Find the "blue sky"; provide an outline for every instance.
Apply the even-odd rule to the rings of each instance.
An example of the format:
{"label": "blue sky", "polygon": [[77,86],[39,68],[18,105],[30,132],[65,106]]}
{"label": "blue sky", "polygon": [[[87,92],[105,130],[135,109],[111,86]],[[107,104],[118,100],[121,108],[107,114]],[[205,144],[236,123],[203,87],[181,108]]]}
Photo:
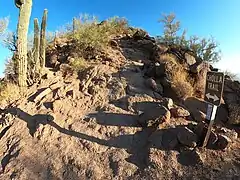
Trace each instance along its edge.
{"label": "blue sky", "polygon": [[[168,13],[173,12],[177,15],[177,19],[181,20],[182,27],[187,29],[189,35],[197,35],[201,37],[208,37],[211,35],[220,43],[220,47],[222,51],[222,61],[215,65],[218,67],[229,70],[235,73],[240,73],[240,9],[240,0],[159,0],[114,0],[116,1],[110,0],[70,0],[66,1],[54,0],[33,0],[33,6],[30,25],[30,31],[32,31],[33,23],[33,18],[41,18],[44,9],[47,8],[49,10],[48,19],[48,30],[53,31],[60,27],[66,23],[71,21],[72,17],[85,13],[98,16],[97,17],[101,20],[117,15],[121,17],[125,17],[129,20],[130,24],[136,27],[140,27],[148,31],[152,35],[161,35],[162,31],[162,26],[157,22],[162,13]],[[18,10],[14,5],[14,0],[0,0],[0,17],[10,16],[9,30],[15,30],[17,25]],[[4,60],[9,54],[8,50],[0,46],[0,74],[2,73],[4,66]]]}

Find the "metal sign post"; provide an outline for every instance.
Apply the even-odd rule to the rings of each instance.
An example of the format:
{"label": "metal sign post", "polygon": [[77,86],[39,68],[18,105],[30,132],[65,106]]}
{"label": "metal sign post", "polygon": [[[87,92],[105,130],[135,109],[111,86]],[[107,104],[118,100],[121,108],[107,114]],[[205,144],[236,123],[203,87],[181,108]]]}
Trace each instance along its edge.
{"label": "metal sign post", "polygon": [[212,127],[214,122],[217,110],[217,106],[209,104],[208,105],[206,119],[210,121],[206,135],[203,143],[203,147],[205,147],[207,145],[211,132]]}
{"label": "metal sign post", "polygon": [[207,75],[205,92],[205,96],[204,100],[207,102],[208,102],[207,114],[206,115],[206,120],[210,121],[206,135],[203,143],[203,147],[205,147],[207,145],[208,141],[215,118],[217,110],[217,107],[220,106],[221,102],[222,95],[223,91],[224,79],[224,74],[220,72],[208,72]]}

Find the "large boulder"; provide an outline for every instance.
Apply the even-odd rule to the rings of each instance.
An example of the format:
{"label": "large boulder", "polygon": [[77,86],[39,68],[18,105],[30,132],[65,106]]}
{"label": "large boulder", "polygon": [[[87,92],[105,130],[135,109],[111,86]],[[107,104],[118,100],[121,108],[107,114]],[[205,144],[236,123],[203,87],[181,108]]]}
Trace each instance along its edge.
{"label": "large boulder", "polygon": [[224,89],[223,96],[225,103],[227,106],[229,113],[229,118],[228,123],[231,124],[240,124],[240,83],[236,81],[232,81],[232,80],[226,78],[225,81],[224,85]]}
{"label": "large boulder", "polygon": [[139,117],[139,120],[138,120],[141,125],[141,126],[146,127],[158,127],[158,125],[162,123],[167,122],[170,120],[170,116],[171,116],[170,112],[166,107],[162,106],[158,106],[155,108],[149,108],[144,111]]}
{"label": "large boulder", "polygon": [[145,80],[145,85],[152,90],[160,94],[164,93],[163,92],[163,88],[161,84],[157,84],[155,80],[151,78],[149,78]]}
{"label": "large boulder", "polygon": [[179,142],[183,145],[194,148],[195,147],[197,146],[198,138],[196,134],[186,127],[183,128],[182,127],[177,135]]}
{"label": "large boulder", "polygon": [[199,96],[203,98],[203,97],[205,90],[206,80],[207,72],[210,71],[210,68],[208,63],[203,62],[199,64],[199,63],[194,64],[192,68],[190,68],[192,73],[196,73],[195,84],[194,89],[195,87],[196,92]]}
{"label": "large boulder", "polygon": [[190,53],[185,53],[186,64],[189,66],[190,66],[196,63],[196,61],[195,57],[189,54]]}

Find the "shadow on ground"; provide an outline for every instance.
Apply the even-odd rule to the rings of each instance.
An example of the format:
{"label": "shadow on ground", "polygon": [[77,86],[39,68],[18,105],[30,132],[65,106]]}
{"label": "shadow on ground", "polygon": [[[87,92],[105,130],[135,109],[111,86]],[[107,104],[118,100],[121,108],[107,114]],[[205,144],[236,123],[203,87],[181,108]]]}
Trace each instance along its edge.
{"label": "shadow on ground", "polygon": [[[18,108],[12,108],[7,111],[16,116],[27,123],[27,126],[29,130],[29,133],[33,136],[37,129],[40,124],[46,125],[47,124],[53,127],[62,133],[71,136],[83,139],[88,141],[97,143],[105,146],[119,148],[124,148],[132,155],[126,160],[136,165],[141,169],[144,169],[149,166],[149,158],[150,148],[155,148],[166,151],[171,150],[179,150],[180,146],[178,143],[176,136],[182,126],[179,126],[175,128],[166,129],[162,129],[144,128],[134,134],[125,134],[110,138],[109,140],[102,139],[95,137],[79,132],[62,128],[54,122],[54,118],[50,115],[37,114],[33,116],[29,114]],[[111,118],[116,118],[112,115],[105,115],[110,117],[110,120],[104,120],[104,114],[101,114],[100,118],[97,118],[101,125],[113,125],[118,126],[127,125],[129,124],[117,124],[121,121],[119,119],[113,123],[109,123]],[[194,153],[190,161],[184,159],[189,158],[189,156],[183,156],[179,155],[179,163],[184,165],[193,166],[198,163],[197,158],[193,159]],[[125,114],[121,117],[124,118]],[[130,125],[134,122],[132,122],[128,125]]]}

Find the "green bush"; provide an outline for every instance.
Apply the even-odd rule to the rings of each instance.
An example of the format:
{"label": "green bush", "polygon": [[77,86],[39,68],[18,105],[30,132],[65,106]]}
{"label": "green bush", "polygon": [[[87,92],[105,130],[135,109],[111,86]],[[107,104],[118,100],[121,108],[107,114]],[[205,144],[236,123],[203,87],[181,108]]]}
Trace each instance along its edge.
{"label": "green bush", "polygon": [[70,65],[75,71],[79,71],[78,72],[83,70],[86,69],[87,65],[87,64],[84,58],[76,58],[78,59],[73,59],[75,60],[71,62]]}
{"label": "green bush", "polygon": [[77,52],[79,52],[81,56],[87,59],[85,55],[86,50],[89,51],[89,50],[93,51],[92,55],[96,51],[100,51],[108,46],[108,44],[111,38],[117,35],[124,34],[129,32],[129,28],[127,20],[123,18],[115,17],[108,19],[105,21],[99,22],[95,16],[84,15],[79,18],[74,18],[74,20],[71,29],[69,23],[65,28],[67,32],[66,35],[67,37],[75,42]]}

